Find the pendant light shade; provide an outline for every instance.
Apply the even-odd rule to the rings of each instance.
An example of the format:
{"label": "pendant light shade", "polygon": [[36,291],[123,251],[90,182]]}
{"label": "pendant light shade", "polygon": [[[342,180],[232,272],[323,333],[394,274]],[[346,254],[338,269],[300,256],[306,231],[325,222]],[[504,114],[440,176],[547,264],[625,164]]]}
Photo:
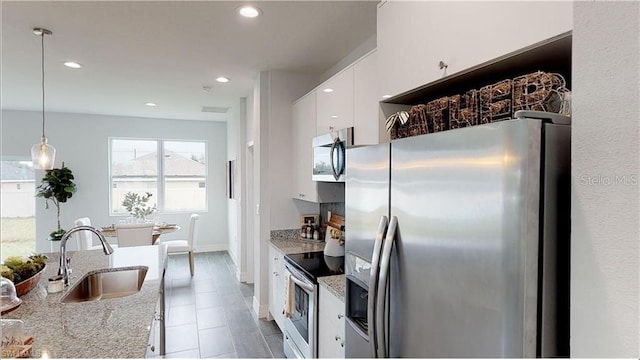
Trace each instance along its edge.
{"label": "pendant light shade", "polygon": [[34,28],[33,31],[34,34],[41,37],[41,70],[42,80],[41,84],[42,96],[42,136],[40,142],[32,146],[31,151],[31,157],[35,169],[39,169],[48,170],[53,169],[55,160],[56,149],[51,145],[49,145],[45,134],[45,89],[44,82],[45,78],[44,63],[44,36],[53,34],[50,30],[42,28]]}
{"label": "pendant light shade", "polygon": [[48,144],[46,137],[42,137],[41,142],[33,145],[31,149],[31,156],[33,164],[35,169],[39,169],[48,170],[53,169],[54,165],[56,150],[53,146]]}

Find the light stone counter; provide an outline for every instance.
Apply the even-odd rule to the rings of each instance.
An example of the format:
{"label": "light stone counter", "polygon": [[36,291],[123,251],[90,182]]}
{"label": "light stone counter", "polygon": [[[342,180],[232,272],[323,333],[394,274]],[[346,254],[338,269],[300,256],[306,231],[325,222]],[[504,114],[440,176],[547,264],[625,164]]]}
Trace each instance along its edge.
{"label": "light stone counter", "polygon": [[345,301],[345,285],[346,281],[345,279],[345,275],[332,275],[334,276],[319,277],[318,280],[319,284],[330,291],[332,293],[337,296],[340,300]]}
{"label": "light stone counter", "polygon": [[39,283],[32,291],[22,297],[23,305],[3,316],[8,319],[20,319],[24,321],[25,334],[34,337],[33,357],[66,358],[144,358],[147,351],[149,333],[158,301],[161,280],[166,264],[166,246],[144,246],[128,248],[114,248],[114,253],[108,257],[100,250],[81,251],[67,253],[71,258],[70,266],[72,271],[69,289],[88,271],[104,268],[140,265],[150,266],[142,287],[138,293],[125,297],[78,303],[59,303],[64,293],[47,294],[48,278],[58,272],[59,254],[46,254],[49,258],[47,266]]}
{"label": "light stone counter", "polygon": [[[294,229],[292,230],[275,230],[271,232],[271,237],[270,241],[273,246],[283,254],[290,254],[314,251],[320,251],[324,250],[325,242],[312,242],[299,239],[299,229]],[[345,296],[345,279],[344,275],[332,275],[334,276],[320,277],[317,279],[320,284],[328,289],[343,301]]]}
{"label": "light stone counter", "polygon": [[277,230],[271,231],[271,237],[270,241],[275,247],[279,251],[284,254],[289,254],[318,251],[323,251],[325,245],[325,241],[307,241],[299,239],[299,229],[295,229],[291,230]]}

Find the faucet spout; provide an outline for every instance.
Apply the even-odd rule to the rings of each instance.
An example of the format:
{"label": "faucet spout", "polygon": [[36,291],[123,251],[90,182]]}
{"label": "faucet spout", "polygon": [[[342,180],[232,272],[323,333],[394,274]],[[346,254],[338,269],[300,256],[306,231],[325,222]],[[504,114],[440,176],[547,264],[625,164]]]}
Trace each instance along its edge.
{"label": "faucet spout", "polygon": [[68,275],[70,274],[69,262],[67,258],[67,252],[66,245],[68,240],[73,233],[80,231],[89,231],[95,234],[99,239],[101,243],[105,255],[109,255],[113,253],[113,249],[107,241],[102,233],[95,228],[91,226],[82,225],[74,227],[67,231],[63,236],[61,240],[60,247],[60,260],[58,272],[58,275],[62,275],[63,281],[65,287],[69,285]]}

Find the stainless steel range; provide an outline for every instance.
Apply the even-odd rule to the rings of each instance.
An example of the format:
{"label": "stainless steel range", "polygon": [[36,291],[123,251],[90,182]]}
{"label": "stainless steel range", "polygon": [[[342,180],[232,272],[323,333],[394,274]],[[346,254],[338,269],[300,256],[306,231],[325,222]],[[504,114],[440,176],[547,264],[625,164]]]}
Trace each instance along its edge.
{"label": "stainless steel range", "polygon": [[287,274],[292,283],[290,287],[294,293],[289,297],[294,300],[290,316],[286,317],[283,332],[284,352],[287,358],[317,358],[317,346],[318,286],[317,277],[344,274],[344,257],[325,256],[322,251],[312,252],[285,255],[285,265]]}

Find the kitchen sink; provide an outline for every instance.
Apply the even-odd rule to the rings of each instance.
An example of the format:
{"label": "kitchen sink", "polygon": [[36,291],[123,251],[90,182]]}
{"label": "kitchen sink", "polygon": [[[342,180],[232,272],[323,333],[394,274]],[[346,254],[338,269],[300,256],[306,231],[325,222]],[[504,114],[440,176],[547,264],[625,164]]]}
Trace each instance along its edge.
{"label": "kitchen sink", "polygon": [[61,299],[61,303],[72,303],[92,301],[129,296],[139,292],[141,288],[148,270],[148,266],[131,266],[127,267],[100,269],[91,271],[86,274],[72,287],[67,292]]}

